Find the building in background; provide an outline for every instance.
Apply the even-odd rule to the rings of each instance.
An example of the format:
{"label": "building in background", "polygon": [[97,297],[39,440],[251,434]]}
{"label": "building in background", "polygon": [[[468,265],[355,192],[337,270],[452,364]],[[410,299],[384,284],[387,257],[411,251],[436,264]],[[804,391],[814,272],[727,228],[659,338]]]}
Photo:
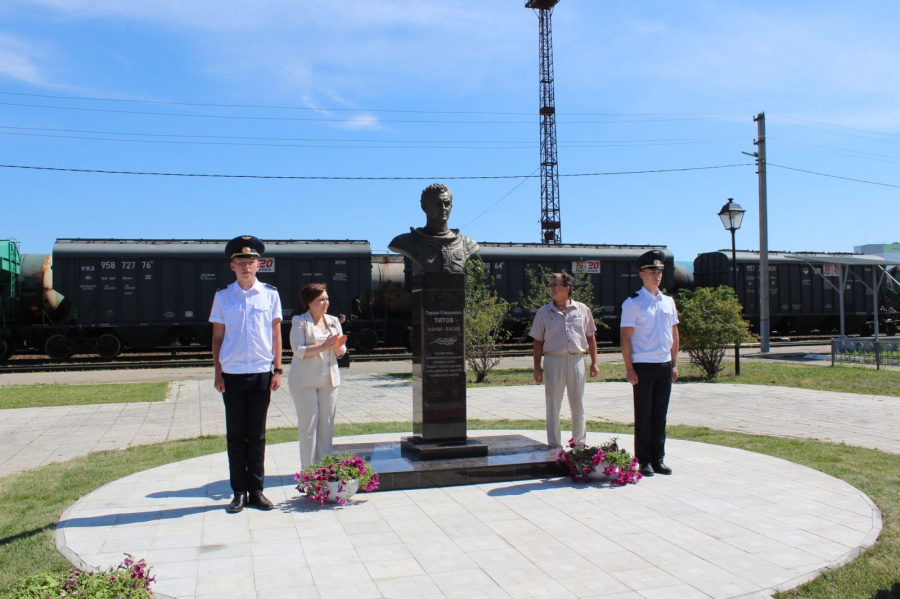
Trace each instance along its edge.
{"label": "building in background", "polygon": [[900,243],[895,242],[891,244],[870,244],[854,246],[854,253],[873,255],[881,257],[888,261],[895,262],[900,262]]}

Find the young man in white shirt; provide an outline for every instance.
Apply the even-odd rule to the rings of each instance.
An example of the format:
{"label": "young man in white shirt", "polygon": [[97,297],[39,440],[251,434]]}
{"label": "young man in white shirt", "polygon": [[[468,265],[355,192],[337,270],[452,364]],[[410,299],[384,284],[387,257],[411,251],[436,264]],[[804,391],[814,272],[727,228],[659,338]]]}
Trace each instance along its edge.
{"label": "young man in white shirt", "polygon": [[641,474],[651,477],[654,473],[667,475],[673,472],[664,462],[667,412],[672,383],[678,378],[677,361],[679,348],[678,319],[677,310],[673,299],[660,291],[665,257],[660,250],[651,250],[642,255],[638,261],[643,287],[623,302],[620,329],[620,337],[627,381],[632,384],[635,418],[635,455],[639,460]]}
{"label": "young man in white shirt", "polygon": [[271,393],[281,386],[281,359],[282,351],[281,330],[282,310],[279,294],[274,286],[262,283],[256,277],[264,245],[257,237],[241,235],[226,244],[226,254],[236,278],[235,282],[217,291],[209,319],[213,324],[212,349],[215,368],[214,386],[223,396],[226,414],[226,434],[231,486],[235,496],[225,511],[238,514],[247,504],[262,510],[270,510],[275,506],[263,495],[266,419]]}

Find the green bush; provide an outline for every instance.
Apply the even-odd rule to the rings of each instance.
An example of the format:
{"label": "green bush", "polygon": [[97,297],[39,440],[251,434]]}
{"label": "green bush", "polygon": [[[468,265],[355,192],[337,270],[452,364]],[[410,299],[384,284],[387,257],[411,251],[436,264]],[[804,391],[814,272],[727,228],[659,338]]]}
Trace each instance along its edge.
{"label": "green bush", "polygon": [[466,263],[465,328],[465,357],[468,367],[474,372],[477,382],[483,382],[489,373],[500,361],[500,344],[509,334],[501,327],[509,306],[508,302],[497,296],[487,267],[480,256],[476,255]]}
{"label": "green bush", "polygon": [[742,308],[732,288],[725,286],[714,288],[701,287],[695,290],[680,290],[675,297],[679,318],[680,347],[690,355],[691,362],[700,368],[705,374],[708,380],[714,379],[723,368],[721,363],[727,347],[754,340],[749,331],[749,323],[741,318]]}

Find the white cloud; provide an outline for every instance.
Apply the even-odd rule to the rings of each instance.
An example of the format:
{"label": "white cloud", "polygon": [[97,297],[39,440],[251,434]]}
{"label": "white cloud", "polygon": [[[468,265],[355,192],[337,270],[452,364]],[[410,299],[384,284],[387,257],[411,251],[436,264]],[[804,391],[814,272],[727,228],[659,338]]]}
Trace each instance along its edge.
{"label": "white cloud", "polygon": [[615,102],[617,98],[630,105],[666,107],[673,111],[709,110],[709,106],[819,112],[836,112],[858,105],[887,106],[900,102],[900,83],[895,72],[900,50],[890,23],[897,24],[900,6],[890,3],[864,11],[843,3],[753,4],[692,2],[621,9],[602,20],[586,19],[562,21],[573,47],[566,47],[566,37],[558,36],[556,46],[567,56],[566,75],[582,74],[579,84],[583,92]]}
{"label": "white cloud", "polygon": [[432,2],[346,0],[320,3],[279,0],[244,1],[172,0],[31,0],[30,6],[49,13],[46,17],[58,21],[111,21],[121,26],[162,27],[194,51],[194,56],[185,56],[185,62],[230,84],[244,83],[256,93],[312,94],[319,98],[340,94],[369,98],[398,92],[456,94],[478,89],[491,76],[494,68],[526,52],[525,63],[531,68],[536,47],[536,19],[516,4],[486,4],[463,0]]}
{"label": "white cloud", "polygon": [[34,55],[37,54],[36,50],[28,44],[22,42],[12,37],[0,35],[0,77],[11,79],[35,85],[45,85],[45,80],[35,61]]}

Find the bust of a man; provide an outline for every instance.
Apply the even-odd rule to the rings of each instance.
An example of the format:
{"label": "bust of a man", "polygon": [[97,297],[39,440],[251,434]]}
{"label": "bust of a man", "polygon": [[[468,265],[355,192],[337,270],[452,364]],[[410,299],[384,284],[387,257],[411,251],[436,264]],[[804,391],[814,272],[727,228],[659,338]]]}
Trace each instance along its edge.
{"label": "bust of a man", "polygon": [[427,187],[421,194],[421,208],[425,212],[427,220],[425,227],[411,228],[409,233],[399,235],[390,242],[389,249],[403,255],[411,260],[414,274],[425,272],[463,273],[467,258],[478,251],[479,247],[474,239],[460,234],[459,229],[448,229],[448,221],[452,206],[452,192],[443,184],[436,183]]}

